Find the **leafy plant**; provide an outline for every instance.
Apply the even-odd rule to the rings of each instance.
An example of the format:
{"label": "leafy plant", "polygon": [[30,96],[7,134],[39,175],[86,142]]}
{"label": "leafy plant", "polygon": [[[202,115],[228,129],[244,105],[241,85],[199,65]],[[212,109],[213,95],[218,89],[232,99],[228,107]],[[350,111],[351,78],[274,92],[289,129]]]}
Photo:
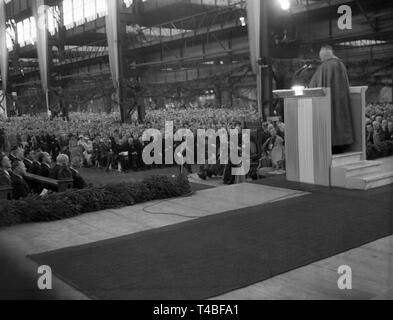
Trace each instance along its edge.
{"label": "leafy plant", "polygon": [[119,184],[102,187],[89,187],[83,190],[72,190],[62,193],[53,193],[43,197],[33,196],[17,201],[6,201],[0,204],[0,227],[10,226],[22,223],[31,223],[55,221],[74,217],[83,214],[108,209],[113,209],[123,207],[154,200],[159,200],[176,197],[183,196],[190,193],[191,189],[188,180],[182,176],[152,176],[140,182]]}

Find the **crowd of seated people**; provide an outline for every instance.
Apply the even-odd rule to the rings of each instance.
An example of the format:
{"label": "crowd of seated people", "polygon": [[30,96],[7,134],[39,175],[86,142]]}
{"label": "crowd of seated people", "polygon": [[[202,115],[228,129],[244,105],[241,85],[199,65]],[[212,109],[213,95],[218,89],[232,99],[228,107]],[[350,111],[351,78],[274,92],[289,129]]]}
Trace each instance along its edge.
{"label": "crowd of seated people", "polygon": [[[174,126],[174,133],[179,129],[189,129],[196,135],[197,130],[202,129],[209,130],[244,128],[249,129],[247,123],[260,123],[253,127],[252,142],[252,161],[260,162],[261,158],[274,158],[270,165],[278,168],[285,159],[284,148],[285,125],[281,122],[275,123],[266,122],[261,126],[260,118],[255,108],[220,109],[212,108],[190,108],[183,109],[150,110],[144,123],[133,122],[124,124],[120,123],[118,114],[71,113],[69,122],[59,118],[48,119],[44,116],[27,116],[0,120],[3,128],[3,142],[0,146],[0,151],[9,150],[9,145],[17,145],[21,147],[11,150],[10,156],[19,159],[23,158],[27,172],[45,177],[56,178],[50,175],[52,163],[59,161],[59,155],[67,155],[69,160],[69,167],[77,169],[84,167],[98,168],[108,171],[146,170],[157,166],[148,166],[144,164],[142,157],[143,150],[147,143],[142,141],[142,135],[146,129],[155,129],[164,133],[166,121],[172,121]],[[209,177],[217,173],[208,166],[201,168],[201,178]],[[221,167],[219,174],[224,176],[224,182],[230,184],[234,182],[234,177],[225,175]],[[192,172],[191,166],[185,166],[188,171]]]}
{"label": "crowd of seated people", "polygon": [[373,103],[368,106],[366,117],[366,131],[367,153],[368,159],[374,159],[393,155],[393,104],[389,103],[379,104]]}
{"label": "crowd of seated people", "polygon": [[49,120],[45,116],[11,118],[7,120],[0,120],[5,133],[4,143],[0,145],[0,150],[9,150],[9,145],[21,145],[26,152],[25,157],[31,161],[38,160],[33,158],[31,151],[40,149],[50,155],[53,162],[57,157],[60,153],[69,155],[71,164],[74,168],[87,167],[93,167],[120,171],[149,169],[142,162],[142,152],[146,144],[142,139],[143,132],[148,129],[156,129],[164,133],[166,121],[173,121],[175,133],[178,129],[189,129],[195,133],[199,129],[233,129],[240,120],[245,118],[249,121],[257,121],[259,117],[256,111],[251,108],[237,109],[189,108],[181,109],[153,110],[147,114],[146,121],[142,124],[135,122],[120,124],[118,114],[105,115],[99,114],[74,113],[70,115],[70,122],[59,118]]}
{"label": "crowd of seated people", "polygon": [[4,186],[12,188],[13,192],[13,199],[18,200],[26,197],[30,194],[40,194],[45,188],[41,186],[27,181],[26,177],[28,173],[43,178],[49,178],[55,180],[73,180],[73,186],[77,189],[84,189],[87,185],[85,181],[78,171],[73,168],[70,164],[68,156],[64,154],[58,154],[55,165],[52,165],[51,156],[46,152],[39,150],[33,152],[29,152],[25,158],[25,152],[22,146],[13,147],[9,155],[0,152],[0,186]]}
{"label": "crowd of seated people", "polygon": [[[285,169],[285,124],[279,121],[274,123],[268,122],[263,123],[261,127],[253,128],[251,136],[250,155],[251,167],[249,172],[246,177],[255,180],[262,175],[258,174],[259,170],[264,168],[275,169]],[[232,166],[212,165],[205,165],[200,167],[198,175],[202,180],[223,175],[223,183],[229,185],[236,183],[238,177],[232,175],[231,172]],[[242,128],[242,124],[238,123],[237,127],[238,129]],[[217,158],[221,157],[218,153]]]}

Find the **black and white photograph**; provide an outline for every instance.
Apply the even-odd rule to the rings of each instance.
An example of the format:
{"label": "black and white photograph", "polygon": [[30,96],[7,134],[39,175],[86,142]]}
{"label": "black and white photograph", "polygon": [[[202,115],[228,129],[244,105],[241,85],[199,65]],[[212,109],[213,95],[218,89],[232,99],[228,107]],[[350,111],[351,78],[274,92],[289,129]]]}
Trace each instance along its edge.
{"label": "black and white photograph", "polygon": [[136,301],[148,319],[240,319],[248,310],[242,303],[276,301],[393,301],[393,0],[0,0],[0,301]]}

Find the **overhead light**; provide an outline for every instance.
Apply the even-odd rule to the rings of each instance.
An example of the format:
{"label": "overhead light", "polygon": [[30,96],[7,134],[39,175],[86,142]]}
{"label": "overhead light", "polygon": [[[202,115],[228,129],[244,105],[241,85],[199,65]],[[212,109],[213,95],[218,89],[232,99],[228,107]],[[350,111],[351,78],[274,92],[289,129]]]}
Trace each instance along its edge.
{"label": "overhead light", "polygon": [[303,86],[294,86],[293,85],[292,90],[294,90],[295,94],[295,96],[303,96],[305,87]]}
{"label": "overhead light", "polygon": [[247,25],[246,18],[242,16],[242,17],[239,18],[240,22],[241,22],[241,26],[243,26],[243,27]]}
{"label": "overhead light", "polygon": [[290,8],[290,0],[279,0],[280,5],[283,11],[284,10],[289,10]]}

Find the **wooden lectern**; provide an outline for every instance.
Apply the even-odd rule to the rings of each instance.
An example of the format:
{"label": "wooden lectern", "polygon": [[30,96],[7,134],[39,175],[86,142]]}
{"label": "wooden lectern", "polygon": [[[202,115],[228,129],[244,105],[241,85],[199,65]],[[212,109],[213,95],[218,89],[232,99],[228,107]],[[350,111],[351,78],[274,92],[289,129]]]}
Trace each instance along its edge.
{"label": "wooden lectern", "polygon": [[[274,91],[275,96],[285,100],[285,121],[286,129],[285,135],[287,180],[292,181],[323,186],[331,186],[331,170],[334,157],[332,153],[331,99],[330,88],[303,89],[299,88],[298,90],[280,90]],[[353,87],[351,90],[351,100],[352,116],[354,125],[355,143],[352,147],[351,152],[359,154],[359,160],[365,160],[366,145],[365,142],[365,94],[368,87]]]}
{"label": "wooden lectern", "polygon": [[298,92],[294,90],[282,90],[274,91],[275,96],[285,100],[285,130],[286,162],[287,180],[292,181],[324,186],[330,186],[330,171],[332,155],[331,114],[331,104],[330,89],[315,88],[317,89],[305,89]]}

